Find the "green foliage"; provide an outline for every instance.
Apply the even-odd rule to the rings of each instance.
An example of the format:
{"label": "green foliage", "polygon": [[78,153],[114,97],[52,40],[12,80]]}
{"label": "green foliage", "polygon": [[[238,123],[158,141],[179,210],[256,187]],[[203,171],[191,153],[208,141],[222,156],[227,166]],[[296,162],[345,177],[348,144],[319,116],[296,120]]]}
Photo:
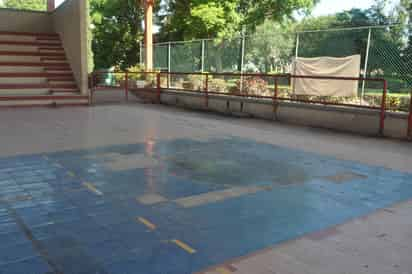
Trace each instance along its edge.
{"label": "green foliage", "polygon": [[32,10],[45,11],[47,8],[47,0],[3,0],[3,6],[6,8],[23,9],[28,10]]}
{"label": "green foliage", "polygon": [[208,84],[208,90],[210,91],[226,93],[228,88],[228,84],[225,79],[213,78],[210,76],[209,75]]}
{"label": "green foliage", "polygon": [[139,43],[143,38],[142,21],[144,17],[144,10],[138,5],[136,0],[90,0],[91,10],[91,21],[93,29],[93,37],[92,46],[94,54],[94,60],[97,68],[108,68],[114,66],[119,66],[122,70],[139,63]]}
{"label": "green foliage", "polygon": [[228,0],[224,1],[214,0],[169,0],[161,17],[161,29],[160,38],[164,40],[185,40],[199,38],[223,38],[227,39],[235,36],[241,33],[242,29],[246,27],[252,30],[267,19],[271,19],[275,21],[282,21],[286,18],[291,16],[294,11],[301,10],[309,10],[317,0],[285,0],[281,1],[275,0],[258,0],[254,1],[246,0]]}
{"label": "green foliage", "polygon": [[284,69],[289,63],[294,53],[295,45],[295,37],[293,27],[290,22],[281,24],[267,20],[261,25],[257,27],[254,35],[247,37],[246,50],[246,54],[245,58],[246,62],[246,71],[254,72],[255,71],[281,73],[285,72]]}

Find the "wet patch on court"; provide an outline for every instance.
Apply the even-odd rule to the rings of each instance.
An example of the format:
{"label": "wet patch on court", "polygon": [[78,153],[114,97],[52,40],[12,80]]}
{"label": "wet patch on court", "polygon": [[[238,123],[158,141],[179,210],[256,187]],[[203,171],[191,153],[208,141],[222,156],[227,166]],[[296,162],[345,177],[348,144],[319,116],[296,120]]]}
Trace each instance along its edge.
{"label": "wet patch on court", "polygon": [[49,154],[0,158],[0,274],[22,273],[28,269],[33,273],[107,273],[184,274],[199,271],[207,267],[305,234],[323,230],[398,202],[412,198],[412,175],[391,170],[275,146],[237,138],[225,138],[201,142],[184,139],[169,141],[148,140],[144,143],[104,147],[86,150],[68,151]]}

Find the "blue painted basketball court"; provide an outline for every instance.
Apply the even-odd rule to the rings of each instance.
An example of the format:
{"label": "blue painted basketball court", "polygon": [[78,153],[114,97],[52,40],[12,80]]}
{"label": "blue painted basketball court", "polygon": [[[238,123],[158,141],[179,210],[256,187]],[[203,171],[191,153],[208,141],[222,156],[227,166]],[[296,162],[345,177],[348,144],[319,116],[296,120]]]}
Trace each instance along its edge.
{"label": "blue painted basketball court", "polygon": [[226,138],[202,142],[186,139],[163,141],[150,140],[145,143],[104,147],[93,149],[3,158],[0,161],[0,274],[29,273],[107,273],[184,274],[199,271],[209,266],[223,262],[308,233],[318,231],[369,213],[392,204],[412,198],[412,175],[391,170],[275,146],[239,138]]}

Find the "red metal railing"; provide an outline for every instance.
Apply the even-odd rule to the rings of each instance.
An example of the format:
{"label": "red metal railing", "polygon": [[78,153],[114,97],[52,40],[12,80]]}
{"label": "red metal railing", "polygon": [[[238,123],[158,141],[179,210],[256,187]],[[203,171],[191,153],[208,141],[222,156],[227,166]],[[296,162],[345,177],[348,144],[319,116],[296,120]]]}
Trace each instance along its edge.
{"label": "red metal railing", "polygon": [[[205,106],[208,107],[210,95],[220,95],[252,98],[271,99],[275,107],[280,101],[289,102],[297,102],[309,104],[316,104],[377,110],[380,114],[380,133],[383,134],[385,123],[385,117],[387,109],[386,100],[388,91],[387,82],[384,78],[343,77],[321,76],[308,76],[285,74],[225,73],[210,73],[158,72],[125,72],[118,71],[114,72],[97,72],[93,73],[92,78],[91,98],[93,103],[93,94],[97,91],[105,89],[116,89],[124,92],[127,101],[128,97],[130,91],[137,92],[141,91],[152,92],[156,97],[159,103],[162,90],[170,90],[197,93],[202,94],[205,98]],[[284,89],[290,87],[292,79],[312,79],[316,80],[374,82],[380,84],[383,92],[380,97],[380,101],[373,105],[368,105],[362,104],[362,98],[359,104],[340,102],[336,100],[331,100],[337,98],[313,98],[306,96],[285,95]],[[95,81],[96,76],[112,73],[120,75],[124,75],[124,85],[118,83],[114,85],[100,84]],[[264,93],[258,93],[251,94],[245,91],[248,79],[260,79],[264,79],[267,87]],[[236,92],[224,92],[213,87],[217,79],[221,79],[225,82],[231,82],[226,78],[235,78],[237,83]],[[412,138],[412,99],[408,122],[409,127],[408,133]],[[184,81],[192,76],[192,82],[198,83],[194,85],[184,85],[191,81]],[[180,79],[183,84],[179,85],[175,85],[176,79]],[[134,80],[141,81],[140,85],[135,84]],[[285,83],[282,89],[281,82]]]}

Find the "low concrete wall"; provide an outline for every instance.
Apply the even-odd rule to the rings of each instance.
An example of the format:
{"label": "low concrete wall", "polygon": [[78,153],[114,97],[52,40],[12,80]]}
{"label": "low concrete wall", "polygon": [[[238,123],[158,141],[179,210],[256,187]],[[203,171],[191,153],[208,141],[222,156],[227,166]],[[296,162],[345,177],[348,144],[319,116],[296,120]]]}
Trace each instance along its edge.
{"label": "low concrete wall", "polygon": [[60,35],[67,57],[72,69],[76,81],[82,93],[87,95],[88,89],[87,42],[87,31],[86,0],[66,0],[63,4],[58,7],[52,14],[54,30]]}
{"label": "low concrete wall", "polygon": [[46,12],[32,11],[19,10],[9,9],[0,8],[0,31],[17,32],[47,33],[53,32],[53,27],[52,18],[51,14]]}
{"label": "low concrete wall", "polygon": [[[379,135],[380,117],[380,111],[374,110],[332,106],[314,105],[290,102],[278,102],[275,106],[271,99],[253,99],[230,96],[209,95],[208,106],[206,106],[206,97],[202,94],[171,91],[163,91],[161,95],[161,103],[169,105],[173,105],[192,109],[205,110],[226,114],[240,116],[247,116],[313,127],[324,128],[373,136]],[[384,136],[394,138],[407,139],[408,115],[404,113],[393,113],[387,112],[385,122]]]}

